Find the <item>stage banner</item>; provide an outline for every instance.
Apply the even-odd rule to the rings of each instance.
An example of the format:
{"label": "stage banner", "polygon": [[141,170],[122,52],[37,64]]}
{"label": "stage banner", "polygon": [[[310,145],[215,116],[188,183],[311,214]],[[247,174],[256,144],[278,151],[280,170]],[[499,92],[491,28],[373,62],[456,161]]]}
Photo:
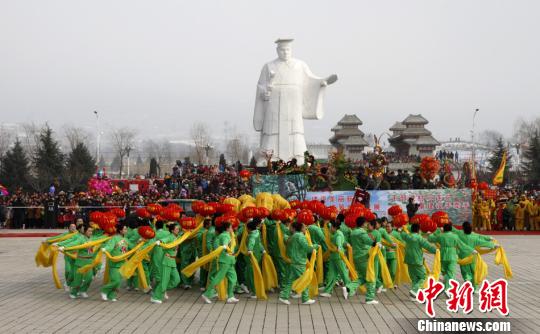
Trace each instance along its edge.
{"label": "stage banner", "polygon": [[261,192],[278,193],[286,199],[290,201],[295,199],[304,200],[308,189],[307,177],[303,174],[291,174],[287,175],[283,174],[284,175],[253,175],[251,179],[253,192],[254,197]]}
{"label": "stage banner", "polygon": [[[395,205],[400,205],[405,213],[409,197],[413,197],[420,205],[419,209],[417,213],[431,214],[441,210],[447,212],[451,221],[457,225],[461,225],[464,221],[468,221],[472,222],[472,210],[471,189],[426,189],[424,190],[402,190],[368,191],[370,195],[370,207],[372,211],[376,212],[378,216],[388,216],[387,211],[390,206]],[[324,200],[327,206],[334,205],[339,208],[345,208],[349,206],[354,196],[354,191],[338,191],[334,192],[308,192],[306,196],[306,200],[316,199],[317,200]]]}

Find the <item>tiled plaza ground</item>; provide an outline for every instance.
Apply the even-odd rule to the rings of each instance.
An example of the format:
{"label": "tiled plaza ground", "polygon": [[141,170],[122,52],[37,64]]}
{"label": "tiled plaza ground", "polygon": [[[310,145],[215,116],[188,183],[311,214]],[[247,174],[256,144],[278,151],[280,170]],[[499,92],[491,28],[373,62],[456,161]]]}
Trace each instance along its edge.
{"label": "tiled plaza ground", "polygon": [[[311,306],[298,305],[299,301],[291,299],[293,305],[287,306],[279,303],[275,294],[271,294],[268,301],[258,301],[240,297],[239,304],[229,305],[219,302],[210,305],[202,304],[198,290],[185,291],[179,289],[169,293],[171,298],[162,305],[149,304],[149,295],[122,290],[118,302],[104,302],[99,299],[98,289],[101,285],[101,276],[94,281],[89,292],[90,298],[86,300],[70,300],[65,292],[54,287],[49,268],[36,268],[33,257],[41,239],[37,238],[1,238],[0,243],[0,333],[157,333],[328,333],[389,333],[416,332],[417,318],[426,318],[423,305],[410,301],[405,286],[379,295],[380,305],[364,305],[362,296],[345,301],[337,291],[331,299],[320,298],[318,302]],[[512,332],[531,333],[540,333],[540,236],[497,236],[498,240],[504,245],[514,272],[514,278],[509,285],[509,303]],[[493,255],[488,255],[485,260],[490,266],[489,279],[502,278],[502,268],[493,265]],[[437,301],[436,312],[439,317],[460,317],[461,315],[449,314],[442,299]],[[499,313],[484,314],[479,312],[477,302],[474,311],[466,318],[500,318]],[[59,259],[59,267],[63,267],[63,260]]]}

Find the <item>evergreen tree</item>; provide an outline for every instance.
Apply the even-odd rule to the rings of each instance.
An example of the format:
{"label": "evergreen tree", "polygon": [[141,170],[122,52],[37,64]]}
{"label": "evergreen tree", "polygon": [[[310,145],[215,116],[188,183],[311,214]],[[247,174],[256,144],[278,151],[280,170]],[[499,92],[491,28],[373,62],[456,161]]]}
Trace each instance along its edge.
{"label": "evergreen tree", "polygon": [[491,177],[493,177],[499,168],[501,163],[504,152],[507,152],[506,165],[504,171],[504,177],[502,185],[503,187],[507,183],[508,179],[508,173],[512,165],[511,156],[508,151],[506,146],[502,138],[498,138],[495,149],[491,152],[491,156],[488,160],[488,165],[489,163],[488,169],[491,174]]}
{"label": "evergreen tree", "polygon": [[30,177],[29,161],[25,154],[25,153],[20,141],[17,139],[12,149],[6,152],[2,159],[0,174],[0,183],[7,187],[13,193],[17,188],[21,187],[25,190],[29,190],[30,186],[28,181]]}
{"label": "evergreen tree", "polygon": [[93,176],[96,166],[95,161],[85,144],[80,142],[75,147],[69,155],[66,164],[66,175],[71,188],[76,191],[83,190],[87,182]]}
{"label": "evergreen tree", "polygon": [[256,160],[254,156],[252,156],[250,162],[250,164],[249,164],[251,168],[256,168],[257,164]]}
{"label": "evergreen tree", "polygon": [[540,184],[540,135],[537,131],[531,138],[530,136],[528,148],[523,152],[523,158],[524,160],[522,170],[526,177],[528,182],[532,185],[536,184]]}
{"label": "evergreen tree", "polygon": [[39,138],[39,142],[35,152],[34,163],[36,174],[36,181],[37,190],[46,190],[48,186],[58,181],[62,174],[64,163],[64,156],[61,151],[58,142],[53,137],[53,131],[47,124],[41,131]]}

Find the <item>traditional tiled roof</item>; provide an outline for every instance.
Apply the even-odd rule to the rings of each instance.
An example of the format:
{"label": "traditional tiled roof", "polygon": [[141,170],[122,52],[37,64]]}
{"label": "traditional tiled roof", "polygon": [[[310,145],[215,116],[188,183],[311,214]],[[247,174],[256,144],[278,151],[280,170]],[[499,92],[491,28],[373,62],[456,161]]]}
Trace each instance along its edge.
{"label": "traditional tiled roof", "polygon": [[405,125],[400,122],[396,122],[390,129],[392,131],[398,131],[403,130],[407,127]]}
{"label": "traditional tiled roof", "polygon": [[411,114],[409,114],[409,115],[404,121],[400,122],[406,125],[409,124],[427,124],[429,123],[427,119],[426,119],[420,114],[415,115]]}
{"label": "traditional tiled roof", "polygon": [[415,128],[409,127],[411,128],[407,128],[402,131],[401,134],[406,137],[411,137],[430,136],[431,134],[432,133],[428,130],[424,128]]}
{"label": "traditional tiled roof", "polygon": [[357,128],[343,128],[341,129],[336,131],[335,134],[338,137],[343,138],[341,137],[358,136],[363,136],[364,134],[362,131]]}
{"label": "traditional tiled roof", "polygon": [[416,145],[431,146],[435,146],[440,145],[440,141],[439,143],[435,138],[430,135],[428,136],[423,136],[419,137],[416,141]]}
{"label": "traditional tiled roof", "polygon": [[367,146],[370,144],[361,136],[351,136],[347,138],[347,139],[339,141],[341,145],[347,146],[351,146],[355,145],[360,146]]}
{"label": "traditional tiled roof", "polygon": [[339,130],[342,129],[342,126],[338,125],[335,125],[332,129],[331,127],[331,131],[332,131],[334,132]]}
{"label": "traditional tiled roof", "polygon": [[337,124],[342,126],[345,125],[361,125],[364,123],[354,114],[350,115],[346,114]]}

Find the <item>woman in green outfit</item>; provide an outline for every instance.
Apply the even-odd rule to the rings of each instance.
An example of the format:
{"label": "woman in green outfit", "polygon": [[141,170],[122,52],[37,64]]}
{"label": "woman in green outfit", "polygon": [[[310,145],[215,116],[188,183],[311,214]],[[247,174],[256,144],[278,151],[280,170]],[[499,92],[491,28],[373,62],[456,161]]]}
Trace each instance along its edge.
{"label": "woman in green outfit", "polygon": [[[231,223],[226,221],[215,227],[217,236],[215,237],[213,250],[220,247],[224,248],[217,260],[215,273],[210,278],[210,282],[206,291],[202,295],[203,300],[208,304],[212,303],[211,298],[216,295],[215,288],[222,280],[227,279],[227,303],[237,303],[239,300],[234,295],[234,291],[237,281],[237,277],[235,269],[236,258],[234,255],[234,249],[232,249],[232,242],[233,229]],[[233,254],[229,253],[228,249],[230,249]]]}
{"label": "woman in green outfit", "polygon": [[[261,218],[255,218],[247,223],[248,235],[247,239],[246,246],[248,253],[247,255],[253,254],[257,261],[260,267],[263,254],[265,251],[262,243],[259,229],[261,225]],[[249,258],[246,258],[245,281],[248,289],[251,293],[249,297],[256,300],[254,277],[254,271],[253,267]]]}
{"label": "woman in green outfit", "polygon": [[[150,302],[157,304],[161,304],[164,298],[167,299],[166,295],[166,291],[177,287],[180,282],[180,278],[176,262],[176,255],[178,251],[178,246],[168,249],[163,249],[163,255],[160,269],[159,270],[161,277],[158,285],[154,289]],[[157,248],[162,243],[170,243],[175,241],[180,232],[180,226],[177,224],[169,224],[168,227],[169,234],[161,239],[156,241]]]}
{"label": "woman in green outfit", "polygon": [[[93,271],[91,270],[83,274],[79,273],[78,269],[86,265],[91,264],[96,254],[94,252],[94,246],[78,250],[77,251],[77,257],[74,263],[74,266],[72,270],[73,274],[73,280],[70,287],[70,298],[75,299],[78,297],[84,298],[88,298],[87,292],[93,278]],[[71,247],[81,245],[86,243],[92,241],[93,228],[86,224],[81,229],[82,233],[74,236],[74,237],[58,244],[58,250],[63,252],[65,247]]]}
{"label": "woman in green outfit", "polygon": [[[109,300],[115,302],[117,299],[117,292],[120,287],[122,281],[122,277],[119,271],[120,267],[125,263],[125,260],[116,262],[106,259],[108,262],[108,272],[109,282],[104,285],[101,290],[101,299],[105,301]],[[124,255],[128,250],[128,241],[125,237],[127,230],[127,226],[122,223],[118,223],[116,227],[117,232],[105,245],[101,250],[104,252],[107,251],[112,257]]]}

